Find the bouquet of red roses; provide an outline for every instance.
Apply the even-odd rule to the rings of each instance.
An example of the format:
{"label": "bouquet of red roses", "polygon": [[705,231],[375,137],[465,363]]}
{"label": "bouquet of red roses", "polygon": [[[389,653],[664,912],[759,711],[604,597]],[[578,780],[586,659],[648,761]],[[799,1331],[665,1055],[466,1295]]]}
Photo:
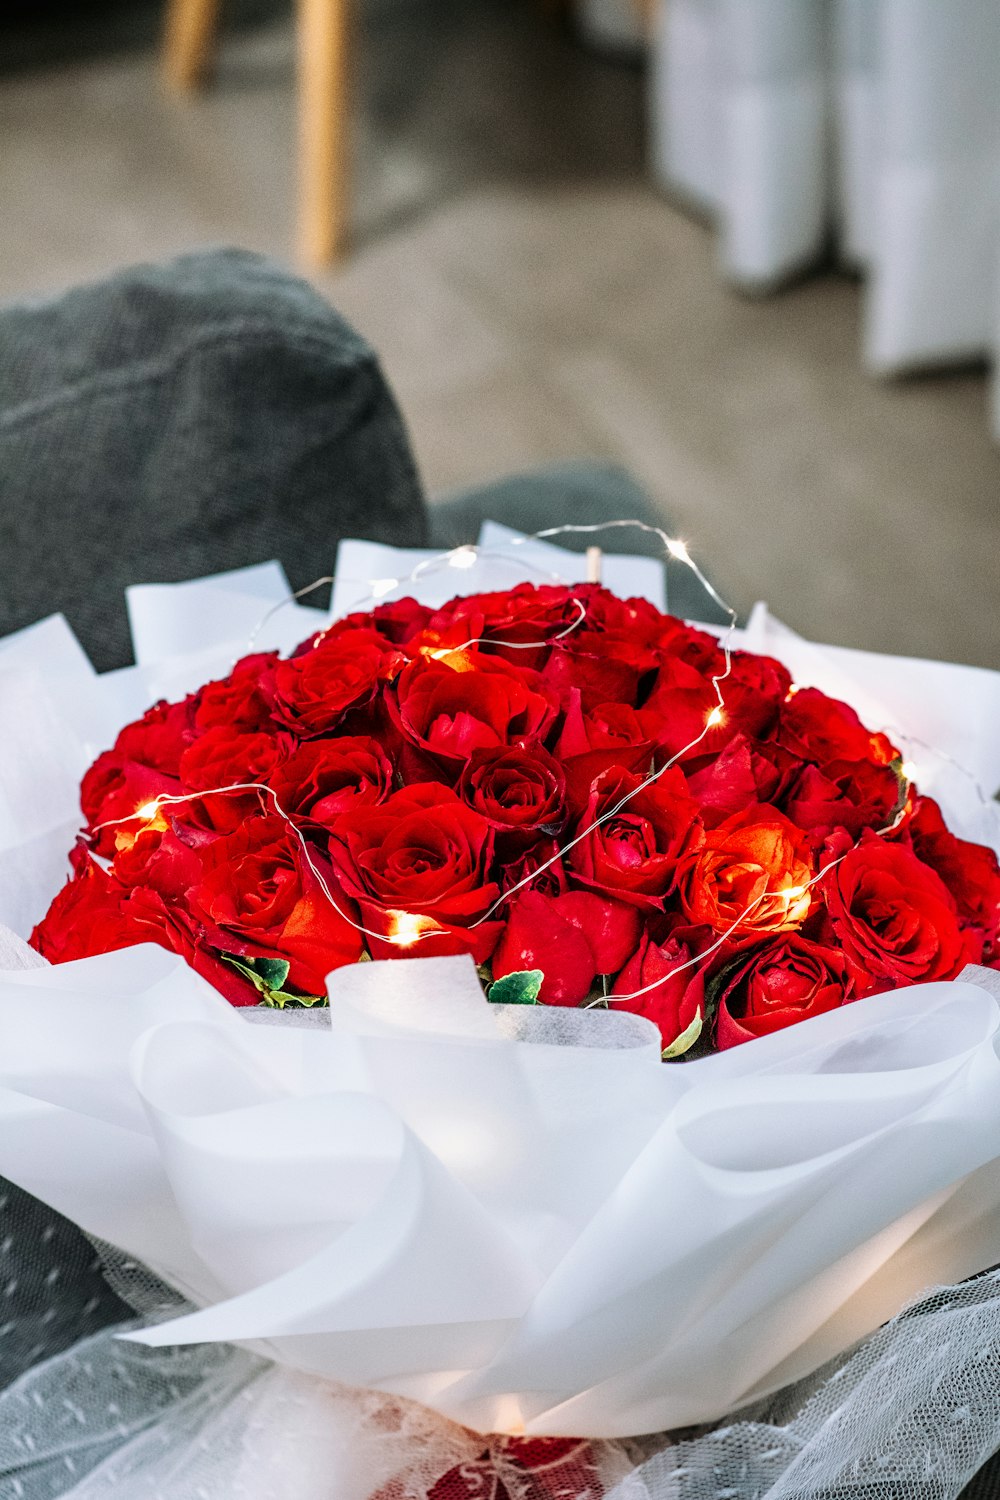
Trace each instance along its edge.
{"label": "bouquet of red roses", "polygon": [[[97,678],[55,620],[0,645],[9,745],[0,770],[0,921],[26,934],[61,879],[82,768],[84,813],[71,876],[32,935],[43,960],[8,943],[18,972],[0,972],[0,1173],[75,1220],[97,1242],[145,1328],[100,1336],[48,1363],[13,1417],[44,1448],[54,1411],[70,1413],[74,1464],[90,1465],[119,1494],[367,1496],[540,1495],[581,1488],[681,1496],[762,1494],[772,1482],[838,1488],[847,1463],[904,1475],[916,1494],[931,1471],[961,1480],[997,1443],[982,1351],[996,1335],[1000,1298],[988,1277],[928,1302],[843,1355],[934,1281],[958,1282],[1000,1258],[1000,1017],[986,965],[1000,967],[1000,876],[981,784],[996,784],[1000,678],[970,669],[812,648],[757,609],[747,629],[712,633],[589,582],[496,587],[497,557],[474,575],[465,548],[440,570],[365,586],[366,609],[322,615],[280,602],[288,587],[267,570],[150,591],[145,623],[132,611],[138,666]],[[635,1437],[716,1422],[753,1401],[756,1416],[684,1441]],[[414,559],[370,549],[356,573],[408,572]],[[108,1412],[120,1445],[104,1465]]]}
{"label": "bouquet of red roses", "polygon": [[967,963],[1000,965],[1000,868],[994,851],[951,835],[935,801],[917,790],[887,735],[867,729],[850,706],[795,682],[779,660],[738,650],[640,599],[622,600],[598,585],[523,585],[455,599],[437,610],[408,597],[348,617],[314,635],[285,660],[272,651],[246,656],[224,677],[129,724],[83,777],[84,834],[73,855],[73,874],[30,939],[54,963],[151,941],[180,954],[235,1004],[312,1005],[325,998],[325,975],[358,959],[472,954],[491,999],[632,1011],[658,1024],[665,1056],[737,1044],[883,989],[956,976]]}

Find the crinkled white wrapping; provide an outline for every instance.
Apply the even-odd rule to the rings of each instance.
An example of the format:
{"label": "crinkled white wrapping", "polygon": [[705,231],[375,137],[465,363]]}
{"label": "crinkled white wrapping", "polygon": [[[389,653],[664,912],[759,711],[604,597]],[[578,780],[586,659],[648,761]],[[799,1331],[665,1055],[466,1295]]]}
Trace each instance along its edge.
{"label": "crinkled white wrapping", "polygon": [[808,1373],[894,1313],[905,1296],[1000,1261],[1000,1011],[991,993],[971,983],[931,984],[865,1000],[739,1049],[665,1069],[653,1025],[625,1014],[489,1005],[469,958],[395,960],[340,969],[329,977],[331,1008],[316,1028],[252,1027],[179,958],[143,946],[0,981],[0,1172],[164,1278],[200,1309],[137,1335],[152,1345],[231,1341],[322,1378],[408,1396],[475,1430],[613,1437],[704,1423]]}

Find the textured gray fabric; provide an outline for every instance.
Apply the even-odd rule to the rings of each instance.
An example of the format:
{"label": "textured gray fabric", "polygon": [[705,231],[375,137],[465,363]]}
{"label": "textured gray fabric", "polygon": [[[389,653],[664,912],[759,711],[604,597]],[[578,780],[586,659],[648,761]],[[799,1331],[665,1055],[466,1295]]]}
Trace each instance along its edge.
{"label": "textured gray fabric", "polygon": [[[95,1250],[74,1225],[20,1189],[0,1177],[0,1391],[14,1381],[23,1372],[102,1329],[129,1316],[129,1310],[105,1282]],[[0,925],[0,969],[15,970],[44,965],[44,961],[7,929]]]}
{"label": "textured gray fabric", "polygon": [[[591,525],[618,519],[634,519],[669,529],[669,524],[654,508],[647,494],[626,471],[616,464],[586,460],[557,463],[543,470],[517,474],[432,503],[429,508],[431,544],[445,548],[475,540],[482,519],[495,519],[527,533],[565,524]],[[673,613],[702,620],[725,622],[726,616],[707,596],[688,567],[668,561],[668,606]],[[569,533],[552,540],[559,546],[580,552],[594,542],[606,551],[664,557],[660,538],[631,527],[593,535]]]}
{"label": "textured gray fabric", "polygon": [[373,351],[308,285],[263,259],[243,252],[221,251],[188,256],[162,266],[142,266],[52,300],[9,307],[0,314],[0,555],[5,560],[0,595],[0,635],[62,608],[97,666],[103,670],[130,659],[122,594],[128,582],[176,581],[277,556],[297,588],[332,569],[337,539],[353,534],[402,545],[424,544],[427,514],[404,428]]}

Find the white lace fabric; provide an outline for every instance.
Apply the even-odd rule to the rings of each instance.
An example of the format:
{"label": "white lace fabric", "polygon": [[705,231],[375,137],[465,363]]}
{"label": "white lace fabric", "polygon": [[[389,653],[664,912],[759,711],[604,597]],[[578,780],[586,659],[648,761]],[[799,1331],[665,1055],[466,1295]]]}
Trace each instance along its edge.
{"label": "white lace fabric", "polygon": [[[426,1500],[475,1494],[489,1441],[408,1401],[308,1377],[224,1344],[157,1351],[121,1342],[111,1328],[26,1374],[0,1398],[0,1500],[380,1500]],[[589,1500],[825,1500],[953,1500],[1000,1443],[1000,1272],[925,1296],[836,1364],[705,1434],[588,1444],[595,1479]],[[559,1500],[559,1490],[494,1454],[484,1470],[499,1477],[510,1500]],[[454,1488],[441,1489],[441,1478],[457,1471]]]}

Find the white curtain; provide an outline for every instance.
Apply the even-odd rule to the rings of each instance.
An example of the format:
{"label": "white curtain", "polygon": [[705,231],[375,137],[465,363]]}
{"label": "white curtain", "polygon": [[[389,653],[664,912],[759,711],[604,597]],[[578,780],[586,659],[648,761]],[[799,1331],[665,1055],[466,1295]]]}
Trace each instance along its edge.
{"label": "white curtain", "polygon": [[[723,272],[737,285],[764,290],[806,267],[824,250],[833,229],[842,259],[867,273],[864,358],[873,372],[888,373],[1000,354],[1000,0],[660,0],[652,82],[654,168],[665,186],[718,218]],[[1000,384],[994,381],[994,429],[1000,439]]]}

